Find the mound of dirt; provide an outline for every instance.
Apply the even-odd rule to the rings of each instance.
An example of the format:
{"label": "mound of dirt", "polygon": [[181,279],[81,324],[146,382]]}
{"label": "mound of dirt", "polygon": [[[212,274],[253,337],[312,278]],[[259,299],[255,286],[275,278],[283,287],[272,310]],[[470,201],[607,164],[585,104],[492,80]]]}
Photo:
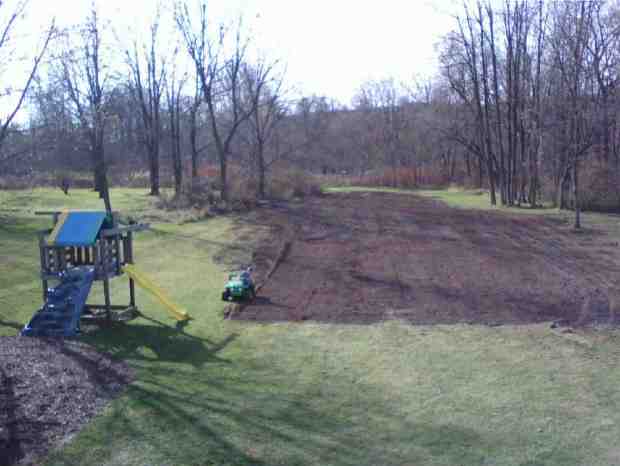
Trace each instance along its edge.
{"label": "mound of dirt", "polygon": [[132,379],[132,372],[126,364],[114,361],[109,357],[80,342],[50,339],[19,337],[0,337],[0,466],[19,464],[34,464],[50,449],[62,443],[76,433],[113,398],[117,396]]}

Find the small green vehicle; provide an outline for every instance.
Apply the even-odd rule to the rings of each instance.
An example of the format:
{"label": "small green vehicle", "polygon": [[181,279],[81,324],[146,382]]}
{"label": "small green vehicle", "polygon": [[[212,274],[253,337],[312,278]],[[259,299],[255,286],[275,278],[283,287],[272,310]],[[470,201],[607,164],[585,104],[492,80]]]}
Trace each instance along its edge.
{"label": "small green vehicle", "polygon": [[225,301],[233,300],[246,301],[251,301],[256,297],[255,289],[255,285],[251,277],[251,268],[241,271],[237,271],[230,273],[222,295],[222,300]]}

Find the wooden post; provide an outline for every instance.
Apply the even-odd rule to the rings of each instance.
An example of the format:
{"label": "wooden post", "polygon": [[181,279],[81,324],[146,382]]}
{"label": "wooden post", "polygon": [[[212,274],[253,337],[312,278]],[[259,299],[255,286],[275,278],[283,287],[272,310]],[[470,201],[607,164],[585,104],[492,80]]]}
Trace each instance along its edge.
{"label": "wooden post", "polygon": [[103,279],[104,295],[105,303],[106,315],[106,319],[111,322],[111,303],[109,285],[109,280],[107,276],[107,274],[104,280]]}
{"label": "wooden post", "polygon": [[116,268],[116,274],[119,275],[121,274],[122,261],[121,256],[121,248],[119,236],[121,235],[117,235],[115,238],[115,243],[116,252],[115,256]]}
{"label": "wooden post", "polygon": [[133,264],[133,244],[132,240],[133,238],[133,234],[130,230],[127,234],[127,242],[126,259],[127,263]]}
{"label": "wooden post", "polygon": [[55,250],[57,259],[57,272],[59,273],[63,271],[66,268],[65,265],[64,249],[56,246]]}
{"label": "wooden post", "polygon": [[135,287],[134,280],[130,278],[129,281],[130,302],[130,306],[134,308],[136,307],[135,296]]}
{"label": "wooden post", "polygon": [[108,322],[111,320],[111,304],[108,273],[108,253],[106,240],[102,238],[96,242],[94,250],[95,250],[96,261],[103,276],[103,284],[105,304],[106,318]]}
{"label": "wooden post", "polygon": [[47,261],[45,255],[45,243],[43,235],[39,235],[39,244],[40,252],[41,268],[43,295],[43,302],[46,302],[47,296],[48,281],[42,276],[47,273],[47,269],[46,265]]}
{"label": "wooden post", "polygon": [[[124,253],[125,257],[125,261],[130,264],[133,264],[133,242],[132,244],[133,235],[130,230],[127,234],[127,239],[125,245],[126,247]],[[133,279],[129,278],[130,307],[136,307],[135,296],[135,284]]]}

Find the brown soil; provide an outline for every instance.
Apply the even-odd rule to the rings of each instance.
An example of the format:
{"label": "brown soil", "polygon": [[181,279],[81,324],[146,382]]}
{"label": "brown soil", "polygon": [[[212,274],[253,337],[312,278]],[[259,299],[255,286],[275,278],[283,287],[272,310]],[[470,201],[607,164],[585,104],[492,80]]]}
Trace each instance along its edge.
{"label": "brown soil", "polygon": [[[568,322],[587,321],[582,314],[584,295],[604,283],[603,293],[613,293],[620,275],[620,256],[615,238],[602,231],[586,231],[577,235],[560,220],[547,217],[454,209],[427,198],[385,193],[348,193],[309,199],[302,204],[275,204],[261,209],[256,221],[275,226],[273,236],[262,244],[255,253],[258,281],[263,280],[275,262],[279,250],[286,253],[269,278],[265,280],[255,302],[231,314],[232,319],[259,321],[311,321],[349,323],[371,323],[389,319],[400,319],[416,324],[480,323],[489,325],[520,324],[560,320]],[[608,321],[613,313],[607,309],[598,317]]]}
{"label": "brown soil", "polygon": [[86,345],[78,342],[24,337],[0,337],[0,466],[16,464],[35,464],[51,448],[64,442],[83,427],[87,421],[105,406],[110,399],[118,395],[131,378],[131,371],[124,363],[115,362]]}

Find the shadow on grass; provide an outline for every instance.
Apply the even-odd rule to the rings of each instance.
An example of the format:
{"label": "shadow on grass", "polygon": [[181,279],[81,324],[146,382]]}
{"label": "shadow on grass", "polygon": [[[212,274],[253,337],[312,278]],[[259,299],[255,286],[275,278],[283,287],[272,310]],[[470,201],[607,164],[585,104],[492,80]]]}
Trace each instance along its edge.
{"label": "shadow on grass", "polygon": [[23,325],[16,322],[8,321],[6,321],[0,318],[0,327],[9,327],[14,329],[18,331],[22,330],[24,326]]}
{"label": "shadow on grass", "polygon": [[[402,412],[381,401],[371,387],[357,387],[337,399],[321,389],[321,383],[297,391],[295,382],[286,385],[280,380],[263,376],[267,368],[241,364],[233,373],[220,370],[217,363],[200,371],[158,367],[143,370],[139,382],[132,384],[124,397],[115,404],[109,415],[103,418],[87,434],[105,451],[97,451],[101,462],[107,455],[113,464],[116,453],[129,448],[127,462],[145,464],[257,465],[278,464],[290,465],[327,464],[336,466],[422,464],[436,461],[442,464],[485,464],[487,452],[502,446],[500,439],[484,439],[475,430],[446,423],[409,420]],[[88,460],[78,451],[67,451],[55,464],[86,464]]]}
{"label": "shadow on grass", "polygon": [[101,328],[92,334],[84,338],[84,341],[94,346],[100,351],[107,352],[117,359],[165,362],[183,362],[199,367],[208,362],[229,362],[216,355],[239,336],[234,333],[218,342],[194,336],[185,332],[182,326],[171,327],[151,318],[143,317],[152,324],[134,323],[130,324],[114,322],[107,326]]}
{"label": "shadow on grass", "polygon": [[399,464],[422,461],[429,456],[441,458],[451,464],[467,459],[474,464],[480,464],[482,450],[490,449],[491,441],[480,438],[478,432],[456,426],[410,421],[400,409],[388,405],[373,387],[365,387],[339,377],[328,382],[319,377],[308,383],[299,384],[293,374],[285,374],[255,358],[236,352],[228,360],[218,355],[239,337],[235,332],[218,341],[187,334],[184,329],[165,325],[155,319],[147,318],[148,323],[114,324],[84,339],[99,350],[126,361],[136,369],[136,379],[127,389],[124,396],[113,404],[109,414],[101,418],[78,439],[77,447],[52,455],[50,464],[88,464],[89,443],[98,447],[97,454],[113,458],[124,448],[130,449],[128,462],[155,464],[264,465],[277,463],[290,465],[321,464],[348,466],[368,464]]}
{"label": "shadow on grass", "polygon": [[[481,435],[479,431],[427,415],[418,418],[397,403],[391,403],[373,386],[355,385],[341,377],[301,384],[265,366],[238,360],[229,371],[217,363],[207,365],[200,370],[171,366],[150,366],[142,370],[138,381],[130,386],[122,399],[81,438],[86,446],[90,440],[97,448],[97,461],[117,465],[119,457],[132,464],[219,465],[241,466],[279,464],[290,466],[313,464],[339,466],[425,464],[459,464],[466,465],[495,464],[498,455],[505,459],[506,451],[519,452],[525,439],[503,433]],[[578,450],[550,448],[539,463],[531,462],[526,464],[567,465],[584,464]],[[66,451],[54,464],[73,465],[88,464],[88,451]]]}
{"label": "shadow on grass", "polygon": [[[526,439],[455,424],[430,415],[406,410],[396,399],[386,398],[380,387],[364,384],[343,373],[333,373],[328,377],[317,367],[302,375],[263,362],[264,358],[233,350],[226,359],[218,355],[239,337],[233,333],[219,340],[198,337],[186,333],[184,329],[165,325],[154,319],[147,319],[148,323],[116,324],[85,339],[99,350],[125,360],[136,369],[136,379],[103,416],[99,418],[63,451],[53,453],[48,464],[78,465],[91,464],[95,457],[98,463],[121,464],[229,465],[240,466],[278,464],[290,465],[327,464],[335,466],[425,464],[492,464],[497,455],[506,455],[506,450],[518,452]],[[578,451],[565,450],[547,452],[543,462],[549,465],[583,464]]]}

